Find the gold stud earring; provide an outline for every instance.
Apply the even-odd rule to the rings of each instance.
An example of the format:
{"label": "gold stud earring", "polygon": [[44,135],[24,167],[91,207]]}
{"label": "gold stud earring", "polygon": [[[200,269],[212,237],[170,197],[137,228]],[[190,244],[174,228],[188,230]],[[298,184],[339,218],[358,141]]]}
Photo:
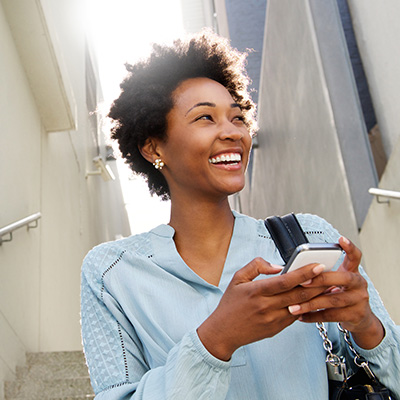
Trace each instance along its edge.
{"label": "gold stud earring", "polygon": [[165,164],[159,157],[158,159],[156,159],[153,163],[154,167],[158,170],[161,170]]}

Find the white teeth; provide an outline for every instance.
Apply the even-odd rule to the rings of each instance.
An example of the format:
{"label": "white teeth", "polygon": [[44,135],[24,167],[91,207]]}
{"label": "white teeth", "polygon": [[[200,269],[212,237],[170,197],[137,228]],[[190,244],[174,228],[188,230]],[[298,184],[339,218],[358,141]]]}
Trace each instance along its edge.
{"label": "white teeth", "polygon": [[209,163],[216,164],[222,162],[237,162],[241,161],[241,155],[238,153],[232,153],[228,154],[224,154],[220,156],[210,158],[209,161]]}

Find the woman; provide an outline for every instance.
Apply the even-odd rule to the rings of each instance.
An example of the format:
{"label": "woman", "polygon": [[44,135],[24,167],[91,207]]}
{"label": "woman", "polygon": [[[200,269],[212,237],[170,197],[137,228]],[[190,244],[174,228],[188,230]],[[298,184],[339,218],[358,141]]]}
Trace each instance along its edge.
{"label": "woman", "polygon": [[[186,42],[177,41],[172,47],[155,47],[149,60],[127,66],[129,74],[121,86],[122,92],[111,108],[110,116],[115,122],[113,135],[132,170],[146,177],[150,192],[171,200],[171,217],[169,225],[162,225],[149,232],[98,246],[89,253],[84,262],[82,276],[82,330],[84,347],[96,399],[317,399],[328,399],[325,353],[317,328],[311,322],[338,321],[351,332],[353,344],[368,360],[380,380],[398,394],[400,356],[398,349],[400,335],[383,306],[377,293],[359,265],[361,252],[323,220],[312,215],[299,215],[298,219],[311,242],[339,242],[346,253],[343,263],[336,272],[322,272],[324,266],[313,264],[280,276],[282,261],[263,223],[230,210],[228,196],[242,190],[254,129],[254,106],[247,92],[248,80],[244,70],[244,55],[230,48],[227,42],[210,33],[203,33]],[[350,354],[347,345],[340,338],[335,324],[328,324],[329,336],[339,354]]]}

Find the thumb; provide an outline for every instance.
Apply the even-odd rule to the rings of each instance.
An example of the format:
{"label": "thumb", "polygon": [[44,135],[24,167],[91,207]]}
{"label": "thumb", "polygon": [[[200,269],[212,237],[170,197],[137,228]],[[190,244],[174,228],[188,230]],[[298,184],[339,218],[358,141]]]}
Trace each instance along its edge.
{"label": "thumb", "polygon": [[340,269],[344,269],[347,271],[354,272],[358,272],[358,267],[361,261],[362,254],[360,250],[349,240],[346,238],[342,237],[339,239],[339,243],[343,249],[346,253],[345,258],[340,268]]}
{"label": "thumb", "polygon": [[267,275],[276,274],[282,271],[283,267],[278,265],[271,264],[260,257],[257,257],[245,266],[236,272],[232,280],[236,284],[253,281],[256,277],[262,274]]}

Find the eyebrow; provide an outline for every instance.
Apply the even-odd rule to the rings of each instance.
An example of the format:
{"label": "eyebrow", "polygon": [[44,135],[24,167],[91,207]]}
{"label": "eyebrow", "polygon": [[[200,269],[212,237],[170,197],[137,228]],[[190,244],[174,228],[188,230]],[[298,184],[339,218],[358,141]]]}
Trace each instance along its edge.
{"label": "eyebrow", "polygon": [[[197,107],[205,106],[212,107],[216,108],[216,104],[215,103],[205,102],[199,102],[193,106],[186,112],[185,116],[192,110]],[[241,106],[237,103],[233,103],[230,105],[232,109],[237,107],[237,108],[241,109]]]}

